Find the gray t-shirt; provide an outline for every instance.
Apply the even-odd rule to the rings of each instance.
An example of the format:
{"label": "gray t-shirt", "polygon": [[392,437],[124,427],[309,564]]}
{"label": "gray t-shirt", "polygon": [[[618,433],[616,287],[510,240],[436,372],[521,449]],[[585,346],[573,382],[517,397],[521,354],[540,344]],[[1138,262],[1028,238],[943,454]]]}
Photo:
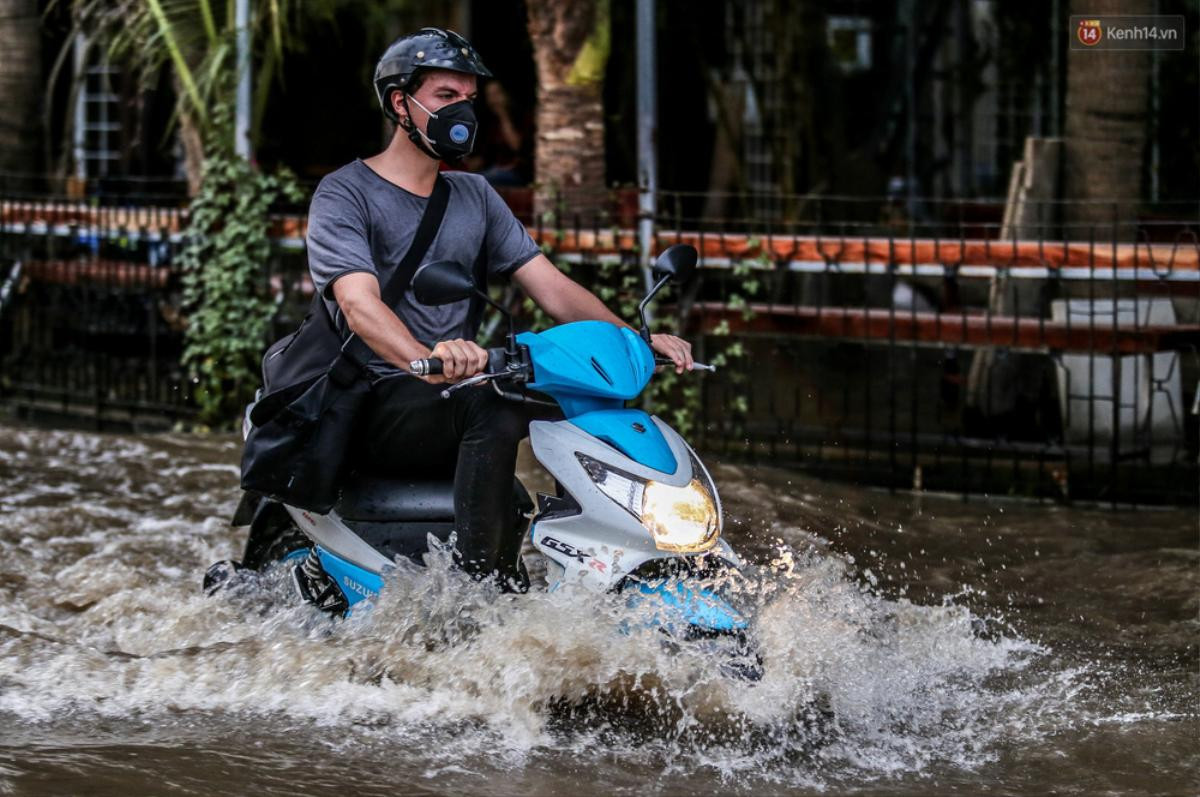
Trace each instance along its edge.
{"label": "gray t-shirt", "polygon": [[[313,280],[341,329],[346,327],[330,286],[346,273],[363,272],[375,274],[383,287],[407,252],[429,198],[416,195],[384,179],[359,159],[324,177],[313,196],[309,213],[307,237],[308,261]],[[486,263],[489,276],[509,276],[541,252],[526,230],[482,176],[464,172],[444,172],[451,191],[442,224],[420,264],[441,260],[454,260],[470,267],[477,260],[486,237]],[[477,330],[468,329],[469,299],[437,308],[418,303],[410,286],[394,310],[416,339],[429,346],[443,339],[473,338]],[[376,357],[370,369],[380,376],[398,373],[396,367]]]}

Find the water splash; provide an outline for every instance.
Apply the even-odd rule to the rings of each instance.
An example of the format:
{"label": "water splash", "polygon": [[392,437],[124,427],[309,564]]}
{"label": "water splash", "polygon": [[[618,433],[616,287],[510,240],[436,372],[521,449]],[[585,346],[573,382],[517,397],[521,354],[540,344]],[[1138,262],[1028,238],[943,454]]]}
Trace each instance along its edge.
{"label": "water splash", "polygon": [[[112,717],[170,712],[216,711],[291,717],[329,726],[350,725],[405,735],[427,727],[457,736],[455,755],[487,752],[501,740],[507,753],[520,757],[545,747],[635,746],[640,757],[715,768],[727,775],[746,770],[785,772],[799,761],[820,760],[879,774],[915,770],[947,757],[963,762],[985,748],[996,718],[1027,693],[990,691],[985,684],[994,674],[1020,671],[1037,649],[1018,640],[980,640],[969,612],[955,607],[921,607],[879,599],[847,577],[846,564],[833,557],[781,552],[790,562],[754,570],[734,590],[742,602],[753,604],[754,635],[764,662],[764,678],[754,685],[723,675],[721,655],[698,641],[665,642],[661,633],[640,625],[620,597],[537,592],[505,596],[450,569],[448,555],[434,554],[427,569],[401,566],[391,575],[378,605],[343,620],[330,620],[291,600],[283,572],[271,572],[234,597],[199,597],[193,573],[168,574],[156,583],[121,566],[123,541],[110,539],[97,551],[58,571],[55,580],[72,603],[35,627],[12,628],[0,642],[0,709],[33,721],[81,711]],[[183,530],[155,523],[133,533],[177,542]]]}
{"label": "water splash", "polygon": [[[801,548],[782,544],[722,585],[752,620],[752,635],[763,661],[763,679],[753,684],[727,676],[722,652],[701,640],[671,642],[643,625],[621,597],[557,593],[502,594],[453,570],[446,552],[432,553],[426,568],[400,565],[375,606],[334,621],[294,602],[283,570],[269,571],[235,594],[205,598],[198,588],[204,566],[235,551],[239,534],[225,525],[236,497],[227,467],[237,447],[228,441],[199,444],[184,456],[175,438],[155,444],[71,433],[27,433],[1,429],[0,466],[7,483],[0,531],[0,711],[27,724],[76,716],[127,720],[195,714],[250,718],[276,727],[330,727],[349,737],[403,742],[430,772],[444,772],[476,757],[514,765],[551,752],[589,761],[611,757],[666,773],[703,773],[807,786],[986,766],[1006,747],[1041,739],[1080,719],[1077,703],[1104,686],[1093,669],[1059,667],[1049,650],[951,600],[931,607],[884,595],[854,562],[809,530],[775,528]],[[1121,711],[1108,703],[1097,716],[1116,717]]]}

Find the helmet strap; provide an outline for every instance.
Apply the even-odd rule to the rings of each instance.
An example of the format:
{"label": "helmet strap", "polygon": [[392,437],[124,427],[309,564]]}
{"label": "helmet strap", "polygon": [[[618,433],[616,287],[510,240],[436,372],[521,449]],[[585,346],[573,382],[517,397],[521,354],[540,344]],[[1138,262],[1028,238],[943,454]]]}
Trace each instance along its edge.
{"label": "helmet strap", "polygon": [[406,133],[409,139],[424,153],[435,160],[442,160],[441,156],[436,153],[429,144],[425,135],[419,128],[412,119],[411,110],[408,104],[408,95],[404,92],[402,101],[406,112],[406,116],[399,121],[399,125]]}

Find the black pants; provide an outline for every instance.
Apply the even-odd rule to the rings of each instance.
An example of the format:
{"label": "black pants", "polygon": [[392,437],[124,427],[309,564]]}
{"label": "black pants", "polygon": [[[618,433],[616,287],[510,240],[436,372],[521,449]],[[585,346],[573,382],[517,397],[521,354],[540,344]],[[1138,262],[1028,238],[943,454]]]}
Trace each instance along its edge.
{"label": "black pants", "polygon": [[523,527],[519,528],[513,506],[513,483],[518,445],[527,434],[530,419],[547,413],[530,410],[530,405],[502,399],[488,384],[456,390],[448,400],[440,398],[442,388],[411,376],[395,376],[375,382],[357,430],[356,460],[373,473],[429,479],[453,478],[457,556],[464,569],[480,578],[497,572],[503,577],[511,573],[519,555]]}

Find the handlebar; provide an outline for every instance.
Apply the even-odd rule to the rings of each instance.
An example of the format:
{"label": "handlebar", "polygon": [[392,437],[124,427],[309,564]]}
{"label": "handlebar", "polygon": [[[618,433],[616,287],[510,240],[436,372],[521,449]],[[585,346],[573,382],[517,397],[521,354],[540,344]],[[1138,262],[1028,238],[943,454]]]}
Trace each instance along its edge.
{"label": "handlebar", "polygon": [[[528,370],[528,355],[525,347],[518,347],[514,353],[504,347],[487,348],[488,359],[485,372],[491,374],[514,374]],[[421,376],[440,375],[444,373],[443,362],[440,358],[432,357],[410,361],[410,370],[414,375]]]}
{"label": "handlebar", "polygon": [[439,375],[443,374],[443,361],[439,358],[429,358],[419,359],[410,362],[410,367],[411,373],[418,376]]}
{"label": "handlebar", "polygon": [[[418,376],[439,375],[443,374],[443,363],[440,358],[433,357],[411,361],[410,366],[411,372]],[[493,373],[499,373],[506,370],[507,353],[505,349],[501,347],[488,350],[488,364],[487,371]],[[654,361],[656,366],[663,366],[674,367],[674,362],[670,358],[655,356]],[[693,362],[693,369],[712,372],[716,372],[716,367],[705,363]]]}
{"label": "handlebar", "polygon": [[[654,359],[655,366],[664,366],[674,368],[675,364],[672,359],[656,355]],[[712,372],[716,372],[716,366],[694,361],[693,364],[693,370],[698,370]]]}
{"label": "handlebar", "polygon": [[[520,382],[526,381],[532,378],[527,347],[522,346],[514,353],[502,347],[488,349],[488,365],[484,372],[450,386],[442,393],[443,397],[447,397],[456,390],[485,381],[500,378],[513,378]],[[417,376],[440,375],[444,373],[444,364],[441,358],[431,357],[410,361],[410,372]],[[673,367],[674,363],[671,359],[655,355],[655,365]],[[714,372],[717,367],[694,361],[692,369]]]}

